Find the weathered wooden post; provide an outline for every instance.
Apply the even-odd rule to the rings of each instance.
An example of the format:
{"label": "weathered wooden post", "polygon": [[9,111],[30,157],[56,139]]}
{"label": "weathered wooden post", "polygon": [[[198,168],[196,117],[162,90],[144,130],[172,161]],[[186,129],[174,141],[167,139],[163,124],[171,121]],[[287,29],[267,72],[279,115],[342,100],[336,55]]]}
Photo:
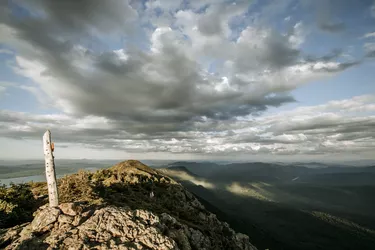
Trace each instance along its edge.
{"label": "weathered wooden post", "polygon": [[48,188],[49,204],[50,207],[57,207],[58,205],[58,196],[57,185],[55,169],[54,158],[53,153],[54,149],[54,145],[51,141],[51,133],[48,129],[44,134],[43,139],[43,144],[45,160],[46,177],[47,181]]}

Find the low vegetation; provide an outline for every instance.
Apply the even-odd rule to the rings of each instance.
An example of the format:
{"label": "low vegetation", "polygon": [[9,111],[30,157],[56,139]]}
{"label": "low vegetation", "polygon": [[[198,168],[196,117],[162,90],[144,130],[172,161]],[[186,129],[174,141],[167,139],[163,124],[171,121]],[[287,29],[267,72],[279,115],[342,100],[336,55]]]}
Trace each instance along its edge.
{"label": "low vegetation", "polygon": [[[127,206],[133,209],[146,209],[159,214],[166,212],[178,218],[185,223],[199,225],[199,219],[198,214],[199,210],[195,211],[187,211],[184,205],[189,195],[185,192],[183,187],[171,179],[137,161],[126,161],[107,169],[103,169],[93,173],[84,171],[79,171],[78,173],[64,177],[58,180],[59,200],[61,203],[68,202],[84,202],[90,205],[106,206],[104,205]],[[20,224],[31,220],[33,212],[40,206],[48,202],[47,190],[47,186],[45,182],[31,183],[26,184],[12,185],[9,187],[2,186],[0,196],[1,228],[5,228]],[[153,191],[154,197],[149,196]]]}
{"label": "low vegetation", "polygon": [[0,228],[4,228],[19,224],[28,221],[32,219],[32,214],[34,210],[38,207],[38,202],[35,198],[31,190],[31,184],[20,184],[16,185],[12,183],[9,188],[4,185],[0,185]]}

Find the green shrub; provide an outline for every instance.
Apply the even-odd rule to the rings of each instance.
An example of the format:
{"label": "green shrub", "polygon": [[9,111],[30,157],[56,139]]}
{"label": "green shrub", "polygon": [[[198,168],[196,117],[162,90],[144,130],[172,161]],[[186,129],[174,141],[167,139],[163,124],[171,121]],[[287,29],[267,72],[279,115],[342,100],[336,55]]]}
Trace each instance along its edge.
{"label": "green shrub", "polygon": [[31,220],[33,211],[36,207],[36,200],[35,200],[29,184],[16,184],[18,185],[12,183],[8,188],[4,185],[0,185],[0,228],[5,228],[20,224]]}

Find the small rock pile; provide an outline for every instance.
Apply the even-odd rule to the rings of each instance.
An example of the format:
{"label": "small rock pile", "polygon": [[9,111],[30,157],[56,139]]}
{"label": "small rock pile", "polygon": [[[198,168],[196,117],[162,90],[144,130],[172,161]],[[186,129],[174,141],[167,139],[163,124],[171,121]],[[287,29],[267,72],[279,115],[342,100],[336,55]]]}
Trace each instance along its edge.
{"label": "small rock pile", "polygon": [[[160,250],[169,249],[217,249],[211,241],[209,236],[205,235],[199,230],[179,222],[173,217],[165,213],[159,216],[145,210],[132,210],[127,207],[92,207],[77,203],[64,203],[55,209],[43,205],[36,213],[33,221],[10,229],[0,237],[1,248],[10,249],[121,249],[125,250],[136,249],[156,249]],[[220,223],[212,213],[209,217],[201,218],[214,226],[222,226],[233,244],[224,247],[228,249],[243,249],[248,250],[257,249],[250,244],[247,236],[235,233],[226,223]]]}

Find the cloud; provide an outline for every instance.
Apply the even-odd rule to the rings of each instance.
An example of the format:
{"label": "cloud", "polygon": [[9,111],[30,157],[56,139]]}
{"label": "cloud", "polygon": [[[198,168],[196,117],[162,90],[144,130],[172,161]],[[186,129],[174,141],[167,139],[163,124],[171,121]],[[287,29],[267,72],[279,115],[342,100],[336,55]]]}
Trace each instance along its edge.
{"label": "cloud", "polygon": [[375,116],[365,114],[375,114],[375,95],[366,95],[344,100],[332,101],[322,105],[314,106],[300,107],[290,111],[239,120],[218,121],[213,118],[194,122],[186,127],[192,126],[195,130],[179,128],[174,130],[168,129],[164,131],[159,129],[150,134],[144,133],[144,128],[127,131],[124,125],[124,121],[112,120],[105,117],[92,116],[78,117],[67,115],[35,115],[24,113],[5,111],[0,111],[0,136],[15,139],[39,139],[47,127],[54,132],[54,140],[59,143],[72,143],[95,149],[107,149],[124,150],[128,152],[164,152],[206,154],[215,155],[223,153],[233,155],[245,153],[249,155],[305,155],[309,154],[362,153],[371,152],[375,145]]}
{"label": "cloud", "polygon": [[371,58],[375,58],[375,51],[371,51],[367,53],[366,57]]}
{"label": "cloud", "polygon": [[18,85],[17,83],[6,81],[0,81],[0,86],[5,87],[14,87]]}
{"label": "cloud", "polygon": [[333,17],[332,13],[338,9],[332,6],[332,1],[330,0],[318,0],[313,2],[312,2],[316,9],[316,18],[318,27],[323,31],[330,33],[336,33],[341,32],[346,29],[345,23],[339,20],[334,20]]}
{"label": "cloud", "polygon": [[345,28],[345,27],[344,23],[319,23],[319,28],[323,30],[324,31],[334,33],[343,31]]}
{"label": "cloud", "polygon": [[[40,50],[33,55],[33,60],[28,59],[26,52],[24,57],[16,57],[19,66],[18,73],[31,78],[38,83],[48,96],[59,99],[55,103],[67,113],[88,114],[111,117],[121,117],[125,120],[144,122],[145,118],[157,122],[188,122],[202,116],[213,117],[219,119],[228,119],[232,116],[245,115],[263,110],[270,106],[278,106],[286,102],[294,101],[291,97],[284,98],[269,96],[272,90],[263,91],[257,96],[245,96],[242,89],[236,86],[225,91],[220,91],[216,88],[222,80],[217,76],[202,71],[199,64],[184,52],[185,42],[175,30],[157,28],[152,35],[152,47],[150,52],[136,51],[127,51],[128,55],[126,59],[113,52],[97,53],[81,47],[74,46],[68,41],[62,42],[50,37],[35,36],[33,32],[29,32],[29,26],[16,26],[14,31],[24,36],[25,41],[29,41]],[[273,66],[281,67],[287,63],[288,53],[296,53],[290,49],[270,40],[270,44],[265,46],[264,51],[268,48],[272,52],[264,57],[264,62]],[[245,53],[246,48],[242,49],[239,44],[238,55],[233,55],[239,64],[235,65],[241,69],[247,67],[240,65],[241,48]],[[82,61],[86,63],[86,68],[74,67]],[[90,75],[85,74],[89,67],[96,69],[90,71]],[[170,128],[176,124],[169,124]],[[29,54],[35,51],[30,49]],[[105,82],[106,86],[101,85]]]}
{"label": "cloud", "polygon": [[375,57],[375,43],[371,43],[371,42],[369,43],[365,43],[364,45],[364,49],[366,53],[366,57],[372,58],[370,57]]}
{"label": "cloud", "polygon": [[0,98],[5,97],[3,96],[8,95],[7,90],[7,89],[11,87],[15,87],[18,85],[12,82],[2,81],[0,81]]}
{"label": "cloud", "polygon": [[367,33],[362,37],[365,38],[371,38],[375,37],[375,32],[370,32],[372,33]]}
{"label": "cloud", "polygon": [[[302,47],[308,32],[303,22],[295,22],[286,34],[262,23],[247,24],[242,27],[232,27],[231,22],[236,19],[245,19],[250,2],[240,1],[230,5],[215,1],[152,1],[142,5],[126,1],[73,1],[53,2],[45,0],[13,2],[27,13],[22,18],[14,14],[10,5],[3,5],[0,21],[1,40],[15,52],[14,72],[33,81],[31,85],[24,85],[19,88],[34,94],[41,103],[59,110],[61,115],[35,115],[1,110],[0,136],[21,139],[38,139],[47,127],[55,131],[55,139],[67,143],[79,143],[94,148],[109,148],[131,152],[158,152],[215,154],[247,152],[251,154],[264,153],[281,154],[308,153],[326,146],[324,138],[313,141],[306,128],[296,136],[297,129],[281,122],[282,116],[272,122],[273,117],[255,118],[272,107],[277,107],[297,101],[289,92],[314,80],[332,76],[355,66],[361,62],[338,60],[339,52],[318,57],[306,57]],[[259,131],[240,131],[253,126],[259,127]],[[325,114],[319,126],[327,126]],[[271,8],[268,13],[278,12]]]}
{"label": "cloud", "polygon": [[[97,0],[86,0],[76,1],[70,0],[62,2],[58,1],[38,0],[25,1],[16,0],[15,3],[27,8],[30,11],[36,15],[40,15],[41,18],[28,20],[31,21],[35,21],[39,20],[42,22],[30,23],[29,28],[37,24],[38,24],[43,28],[56,28],[60,31],[68,32],[74,35],[79,32],[95,34],[95,32],[101,32],[108,33],[130,29],[132,22],[137,18],[137,13],[129,4],[127,0],[116,0],[109,2]],[[57,32],[57,30],[48,30],[48,32]]]}
{"label": "cloud", "polygon": [[6,88],[4,86],[0,86],[0,97],[1,97],[5,94]]}
{"label": "cloud", "polygon": [[221,35],[225,33],[224,29],[226,29],[230,19],[238,15],[244,14],[247,10],[249,3],[248,1],[239,1],[229,5],[222,3],[209,5],[204,14],[199,15],[197,23],[198,30],[204,35],[208,36],[217,35]]}
{"label": "cloud", "polygon": [[0,49],[0,54],[4,54],[13,55],[13,52],[11,50],[5,49]]}
{"label": "cloud", "polygon": [[338,1],[326,0],[309,0],[301,1],[285,0],[283,1],[272,1],[261,8],[259,15],[256,15],[257,21],[266,22],[275,18],[276,18],[277,22],[282,17],[286,23],[289,23],[291,19],[290,13],[294,13],[297,9],[300,13],[304,12],[306,17],[310,18],[315,20],[315,25],[322,31],[326,33],[335,34],[345,31],[347,27],[345,22],[339,18],[339,13],[340,9],[336,6]]}

